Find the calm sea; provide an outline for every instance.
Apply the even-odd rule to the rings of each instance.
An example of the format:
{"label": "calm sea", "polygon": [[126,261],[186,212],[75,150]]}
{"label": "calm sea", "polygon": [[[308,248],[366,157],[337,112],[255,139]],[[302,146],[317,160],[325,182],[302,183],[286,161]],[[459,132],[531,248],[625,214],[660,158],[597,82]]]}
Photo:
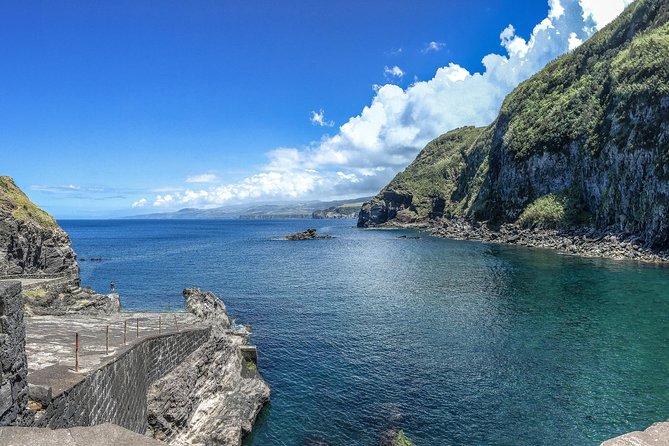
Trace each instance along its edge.
{"label": "calm sea", "polygon": [[[262,413],[246,445],[375,445],[386,428],[401,427],[417,445],[596,445],[604,439],[669,418],[669,269],[633,263],[576,258],[547,251],[423,237],[419,240],[396,238],[413,232],[359,230],[352,221],[289,220],[281,221],[62,221],[80,258],[103,257],[103,262],[81,262],[82,281],[103,292],[114,280],[125,310],[171,311],[183,308],[181,289],[194,286],[213,291],[224,300],[236,321],[253,325],[253,341],[259,348],[259,369],[272,388],[271,403]],[[294,242],[281,241],[276,238],[313,226],[337,239]]]}

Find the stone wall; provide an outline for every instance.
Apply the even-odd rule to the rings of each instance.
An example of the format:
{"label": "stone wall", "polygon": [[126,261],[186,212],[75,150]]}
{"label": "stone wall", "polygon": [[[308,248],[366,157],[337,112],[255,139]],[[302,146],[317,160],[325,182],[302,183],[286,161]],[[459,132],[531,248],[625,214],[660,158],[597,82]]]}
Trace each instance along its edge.
{"label": "stone wall", "polygon": [[8,425],[14,422],[19,414],[25,409],[28,401],[27,378],[27,364],[25,352],[25,327],[23,319],[23,301],[21,293],[21,284],[17,281],[0,282],[0,415],[0,426]]}
{"label": "stone wall", "polygon": [[138,433],[144,433],[147,428],[147,392],[150,384],[171,370],[210,338],[210,327],[148,337],[125,352],[111,362],[90,373],[84,380],[58,395],[54,395],[53,400],[32,424],[39,427],[62,428],[77,426],[95,425],[110,422]]}

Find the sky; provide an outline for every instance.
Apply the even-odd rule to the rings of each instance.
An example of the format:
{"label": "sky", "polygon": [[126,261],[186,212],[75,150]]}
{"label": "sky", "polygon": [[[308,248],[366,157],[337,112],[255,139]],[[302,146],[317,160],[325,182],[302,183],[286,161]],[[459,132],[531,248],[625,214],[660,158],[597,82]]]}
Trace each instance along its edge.
{"label": "sky", "polygon": [[426,143],[444,132],[465,125],[486,125],[493,121],[505,95],[552,59],[571,50],[615,18],[631,0],[412,0],[344,0],[333,2],[286,0],[198,0],[188,1],[116,0],[112,2],[71,1],[0,1],[0,174],[11,176],[31,199],[58,218],[101,218],[176,210],[186,207],[210,208],[238,203],[347,198],[373,195],[411,162]]}

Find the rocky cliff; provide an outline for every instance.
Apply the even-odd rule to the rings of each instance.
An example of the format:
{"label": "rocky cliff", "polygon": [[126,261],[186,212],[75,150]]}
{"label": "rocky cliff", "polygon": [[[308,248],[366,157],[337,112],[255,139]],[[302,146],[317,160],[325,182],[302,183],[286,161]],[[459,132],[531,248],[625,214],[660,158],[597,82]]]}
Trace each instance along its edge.
{"label": "rocky cliff", "polygon": [[37,206],[19,189],[10,177],[0,175],[0,279],[19,279],[24,281],[24,298],[26,315],[30,316],[35,315],[79,313],[98,314],[119,311],[120,303],[118,294],[98,294],[93,289],[80,287],[79,267],[67,233],[61,228],[53,217]]}
{"label": "rocky cliff", "polygon": [[429,143],[412,164],[360,210],[358,225],[365,228],[390,222],[439,226],[457,218],[486,223],[494,228],[504,224],[512,224],[529,228],[565,228],[586,227],[632,237],[645,247],[664,248],[669,245],[669,122],[669,0],[637,0],[617,19],[578,48],[547,65],[544,69],[515,89],[505,100],[496,121],[486,128],[467,127],[452,131]]}
{"label": "rocky cliff", "polygon": [[0,175],[0,276],[32,275],[41,276],[70,274],[74,276],[78,275],[78,267],[75,254],[71,247],[70,241],[68,236],[51,216],[31,202],[25,194],[18,188],[10,177]]}
{"label": "rocky cliff", "polygon": [[232,332],[230,320],[222,301],[213,294],[193,288],[184,290],[185,309],[211,325],[211,333],[208,341],[168,374],[153,384],[149,390],[148,405],[149,435],[173,445],[240,445],[243,437],[250,432],[260,410],[269,399],[270,389],[258,374],[254,356],[243,355],[249,336],[247,329]]}

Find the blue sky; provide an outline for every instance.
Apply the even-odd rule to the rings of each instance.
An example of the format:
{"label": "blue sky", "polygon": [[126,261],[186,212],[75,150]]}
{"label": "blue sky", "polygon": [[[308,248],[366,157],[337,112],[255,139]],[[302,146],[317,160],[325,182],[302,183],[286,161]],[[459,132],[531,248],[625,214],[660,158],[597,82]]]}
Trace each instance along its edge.
{"label": "blue sky", "polygon": [[428,140],[459,125],[490,123],[505,94],[551,59],[577,45],[622,10],[626,0],[445,1],[165,1],[0,2],[0,150],[3,174],[12,176],[36,203],[61,218],[114,216],[194,207],[211,207],[242,202],[363,196],[375,192],[410,161]]}

